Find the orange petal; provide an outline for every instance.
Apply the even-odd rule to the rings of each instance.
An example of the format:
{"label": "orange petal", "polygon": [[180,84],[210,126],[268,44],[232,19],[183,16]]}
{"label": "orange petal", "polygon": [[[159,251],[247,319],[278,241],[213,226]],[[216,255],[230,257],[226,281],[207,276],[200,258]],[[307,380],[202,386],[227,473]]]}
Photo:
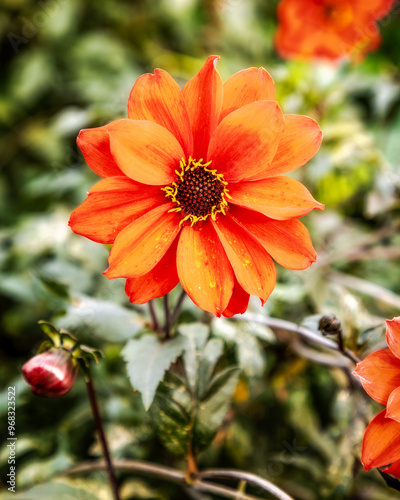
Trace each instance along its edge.
{"label": "orange petal", "polygon": [[198,160],[201,159],[206,159],[207,152],[210,139],[218,123],[222,105],[223,93],[223,86],[221,78],[216,70],[216,66],[219,56],[210,56],[198,74],[193,78],[187,82],[182,91],[185,101],[193,131],[193,157]]}
{"label": "orange petal", "polygon": [[167,212],[175,205],[172,203],[167,203],[154,209],[133,222],[119,233],[113,245],[109,258],[109,268],[104,273],[109,279],[121,277],[129,278],[141,276],[151,271],[157,264],[165,254],[173,242],[180,230],[179,223],[182,217],[173,212]]}
{"label": "orange petal", "polygon": [[200,230],[189,226],[184,227],[179,238],[177,253],[177,263],[178,273],[182,286],[193,301],[201,308],[214,314],[219,317],[228,304],[231,297],[234,284],[234,277],[231,265],[220,242],[211,225],[207,221]]}
{"label": "orange petal", "polygon": [[386,320],[386,339],[389,347],[392,352],[396,357],[400,359],[400,316],[394,318],[391,320]]}
{"label": "orange petal", "polygon": [[250,296],[247,292],[245,292],[238,282],[235,277],[235,283],[233,291],[232,296],[227,307],[223,312],[223,317],[231,317],[237,314],[241,314],[245,313],[247,309]]}
{"label": "orange petal", "polygon": [[71,214],[69,224],[73,232],[84,236],[96,242],[108,244],[113,242],[119,232],[136,219],[165,202],[165,196],[158,186],[149,186],[138,183],[124,176],[106,178],[95,185],[88,194],[88,198],[77,208]]}
{"label": "orange petal", "polygon": [[400,386],[400,360],[395,357],[389,349],[383,349],[372,353],[363,360],[357,364],[356,368],[352,373],[359,378],[365,391],[376,401],[381,404],[386,405],[391,392]]}
{"label": "orange petal", "polygon": [[260,297],[261,301],[264,303],[274,289],[276,278],[276,272],[275,267],[271,258],[262,246],[252,237],[250,233],[237,223],[233,217],[228,214],[225,216],[219,216],[216,221],[212,221],[213,225],[216,230],[231,264],[238,282],[246,292],[252,295]]}
{"label": "orange petal", "polygon": [[227,80],[224,85],[224,93],[222,109],[220,117],[220,121],[228,114],[241,107],[252,102],[262,100],[276,100],[275,86],[272,78],[266,70],[262,68],[249,68],[236,73]]}
{"label": "orange petal", "polygon": [[273,160],[284,129],[284,121],[282,112],[276,101],[256,101],[240,108],[226,116],[220,123],[211,139],[207,157],[212,163],[211,167],[217,169],[218,173],[224,174],[225,180],[236,182],[256,175],[265,169]]}
{"label": "orange petal", "polygon": [[192,133],[189,117],[182,94],[178,85],[168,73],[160,69],[155,69],[154,74],[146,74],[139,77],[132,89],[129,97],[128,106],[128,117],[133,120],[147,120],[155,122],[164,127],[174,135],[181,145],[187,157],[191,155],[193,146]]}
{"label": "orange petal", "polygon": [[398,422],[400,422],[400,387],[397,387],[390,395],[387,402],[386,417],[386,418],[390,418],[397,421]]}
{"label": "orange petal", "polygon": [[322,132],[317,122],[310,117],[298,115],[284,115],[285,125],[285,129],[281,137],[278,148],[272,162],[258,177],[261,178],[272,177],[295,170],[305,164],[313,157],[320,147],[322,140]]}
{"label": "orange petal", "polygon": [[115,121],[105,126],[94,128],[81,130],[77,139],[77,144],[81,151],[89,167],[97,174],[102,177],[119,176],[123,175],[123,173],[117,165],[110,151],[110,147],[108,131],[109,127],[113,126],[117,122]]}
{"label": "orange petal", "polygon": [[313,209],[323,210],[324,206],[316,201],[305,187],[297,181],[291,178],[282,176],[250,182],[243,182],[229,185],[228,188],[231,198],[230,203],[246,207],[259,212],[271,218],[279,220],[284,220],[301,217],[308,213]]}
{"label": "orange petal", "polygon": [[175,170],[179,167],[180,160],[184,155],[182,148],[175,137],[165,128],[158,124],[150,121],[121,119],[108,129],[111,153],[121,170],[129,177],[138,182],[153,185],[164,185],[173,182],[176,178]]}
{"label": "orange petal", "polygon": [[256,237],[273,259],[281,265],[289,269],[300,270],[308,268],[312,263],[316,261],[316,253],[313,247],[309,233],[303,224],[298,219],[292,219],[285,221],[279,221],[268,218],[262,214],[240,207],[232,205],[230,212],[252,235]]}
{"label": "orange petal", "polygon": [[125,287],[125,291],[129,298],[130,302],[138,304],[143,304],[155,298],[162,297],[171,291],[179,282],[176,265],[176,253],[178,237],[174,242],[156,266],[149,272],[142,276],[135,278],[128,278]]}
{"label": "orange petal", "polygon": [[382,468],[382,472],[387,473],[385,474],[390,474],[399,479],[400,479],[400,460],[397,460],[391,465],[390,466],[383,469]]}
{"label": "orange petal", "polygon": [[362,447],[361,461],[364,467],[367,471],[375,467],[380,467],[396,461],[400,459],[400,423],[394,420],[385,417],[386,409],[377,414],[367,427],[364,435]]}
{"label": "orange petal", "polygon": [[394,0],[369,0],[367,4],[364,0],[353,0],[355,10],[359,12],[366,11],[370,14],[373,19],[378,20],[385,16],[390,10],[394,4]]}

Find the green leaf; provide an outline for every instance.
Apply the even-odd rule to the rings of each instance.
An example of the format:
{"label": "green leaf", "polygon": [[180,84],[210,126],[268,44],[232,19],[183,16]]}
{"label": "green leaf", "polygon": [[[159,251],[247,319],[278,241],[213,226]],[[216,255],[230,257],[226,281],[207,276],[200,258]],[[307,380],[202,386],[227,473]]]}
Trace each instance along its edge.
{"label": "green leaf", "polygon": [[54,482],[56,481],[36,486],[26,491],[13,493],[11,492],[2,496],[2,500],[10,500],[14,499],[21,500],[53,500],[58,497],[61,500],[98,500],[98,497],[87,490],[79,487],[75,487],[61,482]]}
{"label": "green leaf", "polygon": [[206,325],[199,323],[191,323],[189,324],[181,324],[178,329],[178,332],[186,338],[186,343],[183,358],[185,370],[190,389],[194,392],[197,385],[197,379],[200,360],[200,354],[207,340],[209,333],[209,329]]}
{"label": "green leaf", "polygon": [[130,381],[133,388],[141,392],[144,405],[147,411],[153,400],[158,385],[164,376],[165,372],[169,367],[182,352],[186,343],[186,338],[183,336],[177,336],[170,340],[166,341],[162,341],[154,335],[149,334],[137,339],[130,340],[124,348],[122,353],[127,363],[127,368]]}
{"label": "green leaf", "polygon": [[215,435],[224,419],[237,385],[240,371],[237,367],[230,367],[215,376],[204,398],[200,403],[196,412],[193,433],[193,442],[195,451],[198,452],[208,447],[211,443]]}
{"label": "green leaf", "polygon": [[93,331],[94,335],[109,341],[122,342],[138,334],[143,328],[144,324],[144,320],[139,314],[132,310],[129,310],[115,303],[91,298],[80,294],[71,304],[68,308],[66,315],[61,318],[56,322],[58,326],[72,331],[86,327]]}
{"label": "green leaf", "polygon": [[202,356],[199,363],[198,374],[198,394],[200,398],[203,397],[205,391],[206,391],[216,364],[223,352],[223,343],[221,339],[211,339],[206,345],[202,353]]}
{"label": "green leaf", "polygon": [[192,416],[193,410],[191,398],[182,380],[168,372],[164,381],[160,384],[155,396],[153,404],[151,405],[150,414],[158,436],[169,451],[179,456],[185,456],[187,452],[190,439],[193,419]]}

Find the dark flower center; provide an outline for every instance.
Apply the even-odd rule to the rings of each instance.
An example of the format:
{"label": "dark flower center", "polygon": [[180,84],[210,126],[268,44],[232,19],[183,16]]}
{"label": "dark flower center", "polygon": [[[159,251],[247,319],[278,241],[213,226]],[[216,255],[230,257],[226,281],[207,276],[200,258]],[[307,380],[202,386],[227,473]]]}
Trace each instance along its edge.
{"label": "dark flower center", "polygon": [[214,221],[217,213],[224,213],[228,205],[225,197],[229,197],[228,190],[226,189],[227,183],[224,179],[222,174],[218,174],[216,170],[208,168],[212,161],[203,164],[203,160],[193,160],[190,156],[187,162],[182,158],[180,165],[182,167],[180,172],[176,171],[178,177],[177,181],[162,189],[166,192],[166,197],[170,197],[172,201],[176,203],[177,207],[172,210],[177,211],[182,211],[184,216],[181,222],[188,221],[192,226],[200,221],[205,221],[210,215]]}

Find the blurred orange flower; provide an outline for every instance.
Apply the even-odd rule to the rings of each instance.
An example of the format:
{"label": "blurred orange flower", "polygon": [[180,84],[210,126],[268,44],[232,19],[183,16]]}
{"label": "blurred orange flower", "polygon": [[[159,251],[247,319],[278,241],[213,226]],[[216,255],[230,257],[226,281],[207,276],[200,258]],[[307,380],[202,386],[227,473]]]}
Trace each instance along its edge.
{"label": "blurred orange flower", "polygon": [[400,316],[386,321],[386,338],[389,348],[380,350],[371,354],[358,364],[353,374],[359,378],[366,392],[377,402],[386,406],[370,423],[365,431],[362,448],[361,460],[366,470],[391,464],[382,471],[400,478]]}
{"label": "blurred orange flower", "polygon": [[276,49],[282,58],[309,60],[317,58],[323,58],[334,60],[349,56],[355,61],[361,60],[366,53],[377,49],[381,40],[380,35],[376,22],[388,13],[395,0],[282,0],[278,6],[278,20],[279,24],[275,39]]}
{"label": "blurred orange flower", "polygon": [[323,137],[318,124],[309,117],[283,114],[275,99],[274,82],[265,69],[250,68],[235,74],[223,85],[215,66],[219,57],[211,56],[197,75],[186,84],[182,91],[168,73],[159,69],[138,79],[131,92],[128,104],[128,119],[120,119],[105,126],[81,131],[77,142],[90,168],[104,179],[91,189],[85,202],[72,213],[69,223],[73,231],[97,242],[112,244],[106,276],[110,278],[127,278],[126,291],[132,302],[143,303],[166,294],[180,281],[185,291],[198,306],[217,315],[231,316],[246,310],[250,294],[259,297],[264,304],[274,287],[277,273],[271,257],[289,269],[306,269],[317,258],[306,228],[298,219],[313,209],[324,209],[298,181],[281,175],[305,164],[318,150]]}

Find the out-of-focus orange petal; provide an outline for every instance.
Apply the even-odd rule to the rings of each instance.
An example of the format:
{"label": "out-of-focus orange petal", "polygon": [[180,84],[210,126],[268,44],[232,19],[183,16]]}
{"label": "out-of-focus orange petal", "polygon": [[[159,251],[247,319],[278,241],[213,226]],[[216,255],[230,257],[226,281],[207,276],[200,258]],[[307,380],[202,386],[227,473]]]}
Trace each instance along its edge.
{"label": "out-of-focus orange petal", "polygon": [[276,100],[275,85],[272,78],[266,70],[262,68],[249,68],[236,73],[227,80],[224,85],[224,93],[222,109],[220,117],[220,121],[228,114],[241,107],[252,102],[262,100]]}
{"label": "out-of-focus orange petal", "polygon": [[233,291],[232,296],[227,307],[223,312],[223,316],[228,318],[232,317],[237,314],[241,314],[245,313],[247,309],[250,296],[247,292],[243,290],[235,277],[235,283]]}
{"label": "out-of-focus orange petal", "polygon": [[84,236],[96,242],[108,244],[112,243],[119,232],[136,219],[165,202],[165,196],[158,186],[151,186],[140,184],[124,176],[106,178],[98,183],[89,191],[87,199],[71,213],[69,224],[73,232]]}
{"label": "out-of-focus orange petal", "polygon": [[200,230],[186,225],[182,230],[179,239],[177,254],[177,266],[179,278],[183,287],[194,303],[203,309],[217,315],[219,317],[227,306],[231,297],[234,284],[234,278],[233,271],[223,247],[210,223],[206,221]]}
{"label": "out-of-focus orange petal", "polygon": [[359,378],[366,392],[376,401],[381,404],[386,405],[391,392],[400,386],[400,360],[394,356],[389,349],[383,349],[372,353],[363,360],[357,364],[356,368],[352,373]]}
{"label": "out-of-focus orange petal", "polygon": [[231,264],[238,282],[246,292],[252,295],[259,297],[264,304],[274,288],[276,279],[276,270],[271,258],[259,242],[254,239],[250,233],[237,223],[233,217],[228,214],[223,217],[217,217],[216,221],[212,221],[213,225],[216,230]]}
{"label": "out-of-focus orange petal", "polygon": [[382,468],[382,472],[387,473],[385,474],[390,474],[399,479],[400,479],[400,460],[397,460],[391,465],[390,466],[383,469]]}
{"label": "out-of-focus orange petal", "polygon": [[275,155],[270,165],[265,168],[258,177],[261,178],[274,177],[294,170],[302,166],[310,160],[317,153],[322,141],[322,132],[317,122],[310,117],[299,115],[284,115],[285,125],[285,129],[282,135]]}
{"label": "out-of-focus orange petal", "polygon": [[193,131],[193,158],[198,159],[206,159],[209,141],[218,123],[222,105],[223,95],[223,85],[220,76],[216,70],[216,66],[219,56],[210,56],[198,74],[193,78],[187,82],[182,91],[185,101]]}
{"label": "out-of-focus orange petal", "polygon": [[109,256],[109,268],[104,273],[109,279],[121,277],[129,278],[141,276],[151,271],[158,263],[165,254],[178,234],[180,229],[179,224],[181,217],[174,212],[169,213],[168,210],[174,208],[174,203],[167,203],[154,209],[136,220],[120,232],[115,240]]}
{"label": "out-of-focus orange petal", "polygon": [[300,270],[308,268],[312,263],[316,261],[316,253],[313,247],[310,236],[306,228],[299,220],[295,219],[284,221],[278,221],[267,217],[259,213],[242,207],[231,205],[230,213],[257,239],[276,262],[289,269]]}
{"label": "out-of-focus orange petal", "polygon": [[398,421],[396,422],[400,422],[400,387],[397,387],[390,395],[387,402],[386,417]]}
{"label": "out-of-focus orange petal", "polygon": [[155,298],[161,297],[167,294],[177,285],[179,281],[176,264],[176,253],[178,238],[176,238],[174,242],[156,266],[149,272],[142,276],[135,278],[128,278],[126,282],[125,291],[131,302],[138,304],[143,304]]}
{"label": "out-of-focus orange petal", "polygon": [[155,69],[153,74],[146,74],[139,77],[132,89],[128,102],[128,117],[133,120],[148,120],[153,121],[164,127],[174,135],[181,145],[187,157],[191,156],[193,147],[192,132],[189,117],[182,94],[178,85],[172,77],[166,72],[160,69]]}
{"label": "out-of-focus orange petal", "polygon": [[400,316],[394,318],[391,320],[386,320],[386,340],[390,349],[395,356],[400,360]]}
{"label": "out-of-focus orange petal", "polygon": [[386,409],[377,414],[367,427],[364,435],[362,447],[361,461],[364,467],[367,471],[372,468],[384,466],[400,459],[400,423],[394,420],[385,417]]}
{"label": "out-of-focus orange petal", "polygon": [[372,18],[376,20],[380,19],[386,15],[390,10],[394,4],[394,0],[368,0],[368,3],[365,2],[365,0],[353,0],[354,8],[357,12],[368,12]]}
{"label": "out-of-focus orange petal", "polygon": [[85,159],[87,164],[95,173],[104,178],[112,176],[120,176],[124,174],[117,165],[110,151],[110,145],[109,141],[108,128],[112,126],[120,120],[118,120],[104,126],[95,128],[81,130],[77,139],[77,144],[81,151]]}
{"label": "out-of-focus orange petal", "polygon": [[284,120],[282,112],[276,101],[257,101],[246,105],[229,114],[220,123],[211,139],[207,159],[212,161],[211,168],[217,169],[218,173],[222,173],[227,181],[236,182],[256,175],[265,169],[273,160],[284,129]]}
{"label": "out-of-focus orange petal", "polygon": [[167,185],[176,179],[175,169],[179,168],[179,163],[184,154],[182,148],[177,140],[167,129],[152,121],[121,119],[108,129],[110,140],[110,150],[116,162],[125,175],[138,182],[153,185]]}
{"label": "out-of-focus orange petal", "polygon": [[264,214],[268,217],[279,220],[284,220],[301,217],[308,213],[313,209],[323,210],[324,206],[315,200],[307,189],[299,182],[291,178],[281,176],[250,182],[242,182],[229,185],[229,194],[231,197],[230,203],[246,207]]}

